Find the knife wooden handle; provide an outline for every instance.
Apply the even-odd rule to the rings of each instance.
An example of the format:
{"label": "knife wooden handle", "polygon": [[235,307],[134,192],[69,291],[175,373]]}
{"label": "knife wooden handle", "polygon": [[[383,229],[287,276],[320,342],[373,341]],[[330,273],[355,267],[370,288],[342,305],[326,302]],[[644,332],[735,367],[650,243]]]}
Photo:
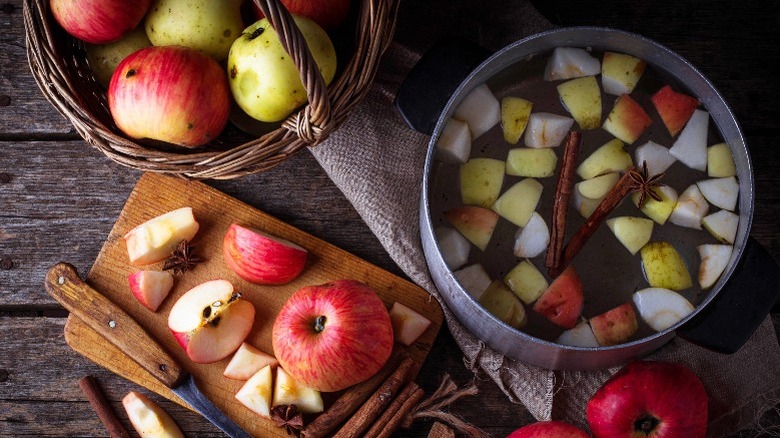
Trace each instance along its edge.
{"label": "knife wooden handle", "polygon": [[186,376],[186,373],[170,354],[163,349],[132,317],[103,295],[91,287],[82,280],[72,265],[65,263],[58,263],[48,270],[45,281],[46,290],[53,298],[87,325],[105,338],[157,379],[169,388],[177,387]]}

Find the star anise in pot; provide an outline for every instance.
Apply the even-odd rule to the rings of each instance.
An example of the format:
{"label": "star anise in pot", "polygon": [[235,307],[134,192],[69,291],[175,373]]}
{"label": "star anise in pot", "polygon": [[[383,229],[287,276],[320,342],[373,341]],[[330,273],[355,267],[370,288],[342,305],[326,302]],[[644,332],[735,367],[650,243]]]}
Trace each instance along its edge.
{"label": "star anise in pot", "polygon": [[175,274],[180,274],[192,269],[199,263],[205,261],[200,257],[192,252],[195,247],[186,240],[182,240],[173,252],[164,263],[163,270],[173,270]]}
{"label": "star anise in pot", "polygon": [[639,193],[638,206],[641,209],[648,197],[659,202],[662,202],[662,198],[653,188],[661,185],[660,181],[664,174],[663,172],[652,176],[650,176],[647,168],[647,162],[643,161],[641,172],[635,169],[629,170],[629,175],[632,180],[632,192],[636,192]]}
{"label": "star anise in pot", "polygon": [[288,435],[292,435],[296,437],[300,437],[303,426],[303,421],[301,412],[298,411],[297,406],[293,404],[294,405],[278,405],[272,408],[271,412],[272,418],[276,425],[281,428],[285,428]]}

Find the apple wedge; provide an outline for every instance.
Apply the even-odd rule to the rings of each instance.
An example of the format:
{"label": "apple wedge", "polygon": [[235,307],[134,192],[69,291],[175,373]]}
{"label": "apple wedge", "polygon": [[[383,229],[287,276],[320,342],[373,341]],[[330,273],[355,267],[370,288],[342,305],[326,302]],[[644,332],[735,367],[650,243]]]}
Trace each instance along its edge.
{"label": "apple wedge", "polygon": [[537,112],[530,115],[524,136],[524,142],[525,146],[533,148],[546,148],[559,146],[568,133],[575,121],[573,118],[547,112]]}
{"label": "apple wedge", "polygon": [[223,372],[224,377],[236,380],[247,380],[263,368],[267,366],[274,367],[278,365],[278,360],[274,357],[262,351],[246,342],[243,342],[236,351]]}
{"label": "apple wedge", "polygon": [[707,213],[709,209],[709,205],[696,184],[692,184],[678,197],[677,202],[668,220],[672,223],[679,226],[695,229],[701,229],[701,222],[703,218]]}
{"label": "apple wedge", "polygon": [[582,217],[586,219],[591,216],[598,206],[603,199],[604,198],[596,199],[592,199],[584,197],[579,190],[574,190],[570,201],[572,205],[575,209]]}
{"label": "apple wedge", "polygon": [[687,289],[693,286],[692,280],[690,274],[684,261],[677,250],[669,242],[661,241],[648,243],[640,250],[642,262],[642,267],[648,282],[651,287],[658,287],[678,291]]}
{"label": "apple wedge", "polygon": [[481,296],[479,300],[480,304],[491,314],[501,321],[514,328],[518,329],[524,326],[527,322],[527,316],[524,308],[522,304],[510,289],[500,280],[494,280]]}
{"label": "apple wedge", "polygon": [[508,189],[496,200],[491,209],[514,224],[521,227],[525,227],[530,219],[533,212],[535,211],[542,193],[543,187],[539,182],[532,178],[526,178],[515,184]]}
{"label": "apple wedge", "polygon": [[707,140],[709,121],[709,114],[707,111],[696,109],[670,149],[669,153],[678,160],[690,168],[702,171],[706,171],[707,167]]}
{"label": "apple wedge", "polygon": [[612,218],[607,220],[606,224],[616,237],[633,256],[646,244],[650,241],[652,234],[654,223],[652,220],[644,218],[625,216]]}
{"label": "apple wedge", "polygon": [[521,301],[527,305],[537,300],[542,294],[549,287],[549,283],[542,273],[529,260],[523,260],[516,265],[511,271],[507,273],[503,280],[506,285],[514,292]]}
{"label": "apple wedge", "polygon": [[[659,195],[662,201],[657,201],[649,196],[645,198],[643,205],[640,209],[644,214],[656,222],[661,225],[665,224],[672,213],[677,204],[678,198],[677,192],[671,186],[663,185],[652,188],[653,192]],[[640,192],[636,192],[631,195],[632,202],[638,207],[640,196]]]}
{"label": "apple wedge", "polygon": [[476,205],[488,208],[495,202],[499,195],[502,187],[505,173],[505,162],[496,159],[486,158],[473,158],[461,165],[459,170],[461,196],[463,204],[468,205]]}
{"label": "apple wedge", "polygon": [[480,264],[477,263],[463,268],[454,272],[453,275],[458,282],[477,302],[488,287],[489,287],[492,281],[484,267]]}
{"label": "apple wedge", "polygon": [[635,334],[638,329],[638,322],[635,311],[631,303],[626,303],[607,311],[590,319],[590,325],[597,341],[600,346],[611,346],[621,344],[629,340]]}
{"label": "apple wedge", "polygon": [[135,391],[131,391],[123,397],[122,404],[130,422],[141,438],[183,438],[184,436],[181,430],[169,414],[156,403],[147,397],[140,393]]}
{"label": "apple wedge", "polygon": [[587,321],[583,319],[574,328],[563,331],[556,340],[557,344],[579,347],[599,347],[599,343],[595,336],[591,327]]}
{"label": "apple wedge", "polygon": [[324,403],[320,392],[304,385],[297,381],[280,366],[277,366],[274,386],[272,406],[287,405],[295,405],[300,412],[313,414],[324,411]]}
{"label": "apple wedge", "polygon": [[550,285],[542,294],[533,306],[533,310],[540,314],[555,324],[566,329],[571,329],[576,325],[580,317],[584,302],[582,281],[572,265],[569,265]]}
{"label": "apple wedge", "polygon": [[190,241],[197,233],[199,225],[195,218],[191,207],[184,207],[153,218],[133,228],[124,235],[130,263],[135,266],[141,266],[157,262],[167,258],[182,240]]}
{"label": "apple wedge", "polygon": [[399,302],[394,302],[389,312],[390,317],[393,328],[393,332],[395,341],[407,346],[414,344],[423,334],[431,324],[430,320],[415,310]]}
{"label": "apple wedge", "polygon": [[601,91],[595,76],[584,76],[560,84],[556,87],[561,101],[566,109],[575,120],[582,130],[589,130],[598,128],[601,124],[602,104],[601,95]]}
{"label": "apple wedge", "polygon": [[736,168],[733,156],[730,149],[726,143],[717,143],[707,148],[707,168],[708,176],[712,178],[723,177],[736,176]]}
{"label": "apple wedge", "polygon": [[538,178],[543,178],[553,176],[556,169],[558,159],[554,150],[550,148],[543,148],[539,149],[529,148],[515,148],[509,150],[507,157],[505,173],[508,175],[515,176]]}
{"label": "apple wedge", "polygon": [[728,177],[716,178],[699,181],[697,185],[703,197],[713,205],[722,209],[730,211],[734,211],[736,207],[739,193],[739,184],[734,176]]}
{"label": "apple wedge", "polygon": [[522,98],[511,96],[506,96],[501,101],[501,123],[504,140],[508,143],[513,145],[518,143],[526,128],[531,112],[533,106],[532,102]]}
{"label": "apple wedge", "polygon": [[300,275],[305,268],[308,255],[308,250],[290,241],[263,231],[233,223],[229,227],[223,238],[223,256],[228,267],[241,278],[253,284],[268,285],[277,285],[289,283]]}
{"label": "apple wedge", "polygon": [[548,247],[550,240],[550,234],[549,229],[545,221],[537,212],[533,212],[525,227],[520,228],[516,231],[513,251],[516,257],[523,258],[533,258],[543,253]]}
{"label": "apple wedge", "polygon": [[449,118],[446,122],[436,142],[436,155],[439,160],[450,163],[464,163],[468,160],[471,153],[472,140],[471,133],[466,122],[453,118]]}
{"label": "apple wedge", "polygon": [[266,365],[250,376],[234,396],[239,402],[252,411],[262,416],[269,418],[271,417],[271,412],[273,392],[274,387],[272,365]]}
{"label": "apple wedge", "polygon": [[558,47],[555,48],[546,65],[543,77],[547,81],[551,81],[569,79],[585,76],[595,76],[601,72],[601,66],[600,61],[584,49],[571,47]]}
{"label": "apple wedge", "polygon": [[697,246],[697,250],[700,258],[700,263],[697,278],[702,290],[710,289],[720,277],[728,265],[734,247],[730,245],[712,244],[705,244]]}
{"label": "apple wedge", "polygon": [[485,250],[491,238],[499,217],[497,213],[489,209],[476,206],[463,206],[454,208],[444,212],[444,216],[453,226],[458,231],[469,241],[482,251]]}
{"label": "apple wedge", "polygon": [[467,263],[471,247],[470,242],[458,231],[450,227],[440,226],[435,229],[434,233],[438,242],[439,250],[447,266],[450,270],[454,270],[458,269]]}
{"label": "apple wedge", "polygon": [[477,86],[469,92],[459,104],[454,113],[455,118],[465,122],[468,126],[473,140],[476,139],[500,122],[501,118],[501,108],[499,102],[486,84],[482,84]]}
{"label": "apple wedge", "polygon": [[699,105],[699,100],[686,94],[674,91],[669,85],[665,85],[652,96],[651,100],[669,133],[674,138],[686,124],[696,109]]}
{"label": "apple wedge", "polygon": [[591,199],[599,200],[605,197],[607,193],[611,190],[620,178],[620,174],[616,172],[612,172],[579,182],[580,183],[575,184],[576,189],[585,197]]}
{"label": "apple wedge", "polygon": [[129,289],[142,305],[155,313],[163,301],[168,295],[172,288],[174,283],[173,275],[167,271],[147,271],[143,270],[134,272],[128,276]]}
{"label": "apple wedge", "polygon": [[624,143],[618,139],[613,139],[598,148],[586,158],[582,162],[578,167],[576,173],[583,179],[587,180],[603,174],[614,172],[626,172],[633,164],[631,156],[624,148]]}
{"label": "apple wedge", "polygon": [[678,293],[664,288],[645,288],[634,293],[632,299],[641,317],[650,327],[659,332],[663,331],[677,323],[688,315],[694,310],[694,306],[684,297]]}
{"label": "apple wedge", "polygon": [[664,172],[677,160],[669,153],[669,149],[653,141],[649,141],[635,148],[635,161],[640,168],[645,162],[649,175],[656,175]]}
{"label": "apple wedge", "polygon": [[603,89],[605,93],[618,96],[631,93],[634,89],[645,71],[647,63],[642,59],[626,54],[606,51],[603,56],[602,61],[601,81]]}
{"label": "apple wedge", "polygon": [[603,124],[603,128],[617,138],[628,144],[633,144],[652,123],[652,119],[647,114],[638,102],[636,102],[628,93],[620,96],[616,99],[613,107]]}
{"label": "apple wedge", "polygon": [[738,228],[739,216],[727,210],[721,210],[704,217],[702,220],[702,226],[714,236],[718,240],[724,243],[733,244],[735,240]]}

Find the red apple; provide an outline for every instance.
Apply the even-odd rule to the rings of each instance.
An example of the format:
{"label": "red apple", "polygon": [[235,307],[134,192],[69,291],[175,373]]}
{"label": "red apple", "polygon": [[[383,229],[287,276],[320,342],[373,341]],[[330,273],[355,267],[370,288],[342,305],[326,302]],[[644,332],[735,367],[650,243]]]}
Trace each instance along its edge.
{"label": "red apple", "polygon": [[109,83],[108,100],[110,110],[115,123],[127,135],[136,139],[153,139],[191,148],[201,146],[216,138],[227,124],[231,103],[231,96],[225,71],[216,61],[194,49],[177,46],[143,48],[131,54],[118,65]]}
{"label": "red apple", "polygon": [[274,354],[283,368],[297,381],[318,391],[327,392],[337,391],[368,379],[382,367],[390,356],[394,341],[392,323],[385,305],[370,286],[354,280],[338,280],[324,284],[304,287],[293,294],[279,312],[274,323],[272,334]]}
{"label": "red apple", "polygon": [[532,423],[515,430],[506,437],[508,438],[589,438],[588,434],[582,430],[566,422],[550,420],[552,421],[543,421]]}
{"label": "red apple", "polygon": [[128,276],[129,287],[134,296],[138,299],[140,303],[153,312],[157,310],[162,302],[167,296],[173,286],[173,277],[171,273],[167,271],[136,271]]}
{"label": "red apple", "polygon": [[617,138],[628,144],[633,144],[652,123],[652,119],[647,114],[640,104],[633,99],[630,94],[625,94],[618,97],[615,101],[613,108],[607,117],[602,126],[606,130]]}
{"label": "red apple", "polygon": [[55,19],[67,33],[75,37],[92,44],[104,44],[116,41],[138,25],[148,11],[150,4],[150,0],[125,1],[121,0],[50,0],[51,11]]}
{"label": "red apple", "polygon": [[307,250],[289,241],[252,228],[242,226],[234,223],[228,229],[223,240],[223,254],[228,267],[245,280],[257,284],[271,284],[275,285],[287,283],[298,277],[305,267],[308,254]]}
{"label": "red apple", "polygon": [[689,120],[700,103],[698,99],[683,93],[674,91],[669,85],[665,85],[654,94],[651,100],[671,136],[676,136]]}
{"label": "red apple", "polygon": [[[351,0],[281,0],[281,2],[291,13],[305,16],[311,19],[326,30],[333,30],[345,22],[350,10]],[[257,19],[261,19],[265,16],[253,1],[252,3]]]}
{"label": "red apple", "polygon": [[688,368],[681,364],[651,361],[635,361],[628,364],[604,383],[589,401],[586,408],[587,418],[594,437],[619,438],[693,438],[704,437],[707,429],[708,407],[707,393],[700,379]]}
{"label": "red apple", "polygon": [[581,280],[579,276],[571,264],[558,276],[542,294],[533,307],[533,310],[544,316],[552,322],[567,329],[573,328],[578,322],[584,303],[583,288]]}
{"label": "red apple", "polygon": [[213,280],[201,284],[188,291],[177,300],[169,313],[168,326],[177,341],[194,363],[213,363],[226,357],[238,349],[251,330],[254,322],[255,308],[249,301],[242,299],[240,294],[234,291],[232,284],[225,280]]}
{"label": "red apple", "polygon": [[607,311],[590,319],[590,324],[594,334],[600,346],[608,346],[620,344],[626,342],[629,338],[635,334],[638,328],[638,321],[632,303],[628,302]]}

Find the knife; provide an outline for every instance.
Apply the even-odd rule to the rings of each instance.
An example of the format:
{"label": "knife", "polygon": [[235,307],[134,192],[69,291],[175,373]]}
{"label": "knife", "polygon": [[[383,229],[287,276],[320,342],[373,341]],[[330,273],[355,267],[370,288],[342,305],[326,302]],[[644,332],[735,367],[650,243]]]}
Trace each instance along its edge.
{"label": "knife", "polygon": [[193,408],[230,437],[243,438],[252,437],[209,401],[196,385],[193,376],[183,369],[169,353],[152,338],[150,334],[129,315],[106,297],[85,283],[79,276],[74,266],[66,263],[58,263],[48,270],[45,280],[45,286],[48,293],[65,308],[114,345]]}

